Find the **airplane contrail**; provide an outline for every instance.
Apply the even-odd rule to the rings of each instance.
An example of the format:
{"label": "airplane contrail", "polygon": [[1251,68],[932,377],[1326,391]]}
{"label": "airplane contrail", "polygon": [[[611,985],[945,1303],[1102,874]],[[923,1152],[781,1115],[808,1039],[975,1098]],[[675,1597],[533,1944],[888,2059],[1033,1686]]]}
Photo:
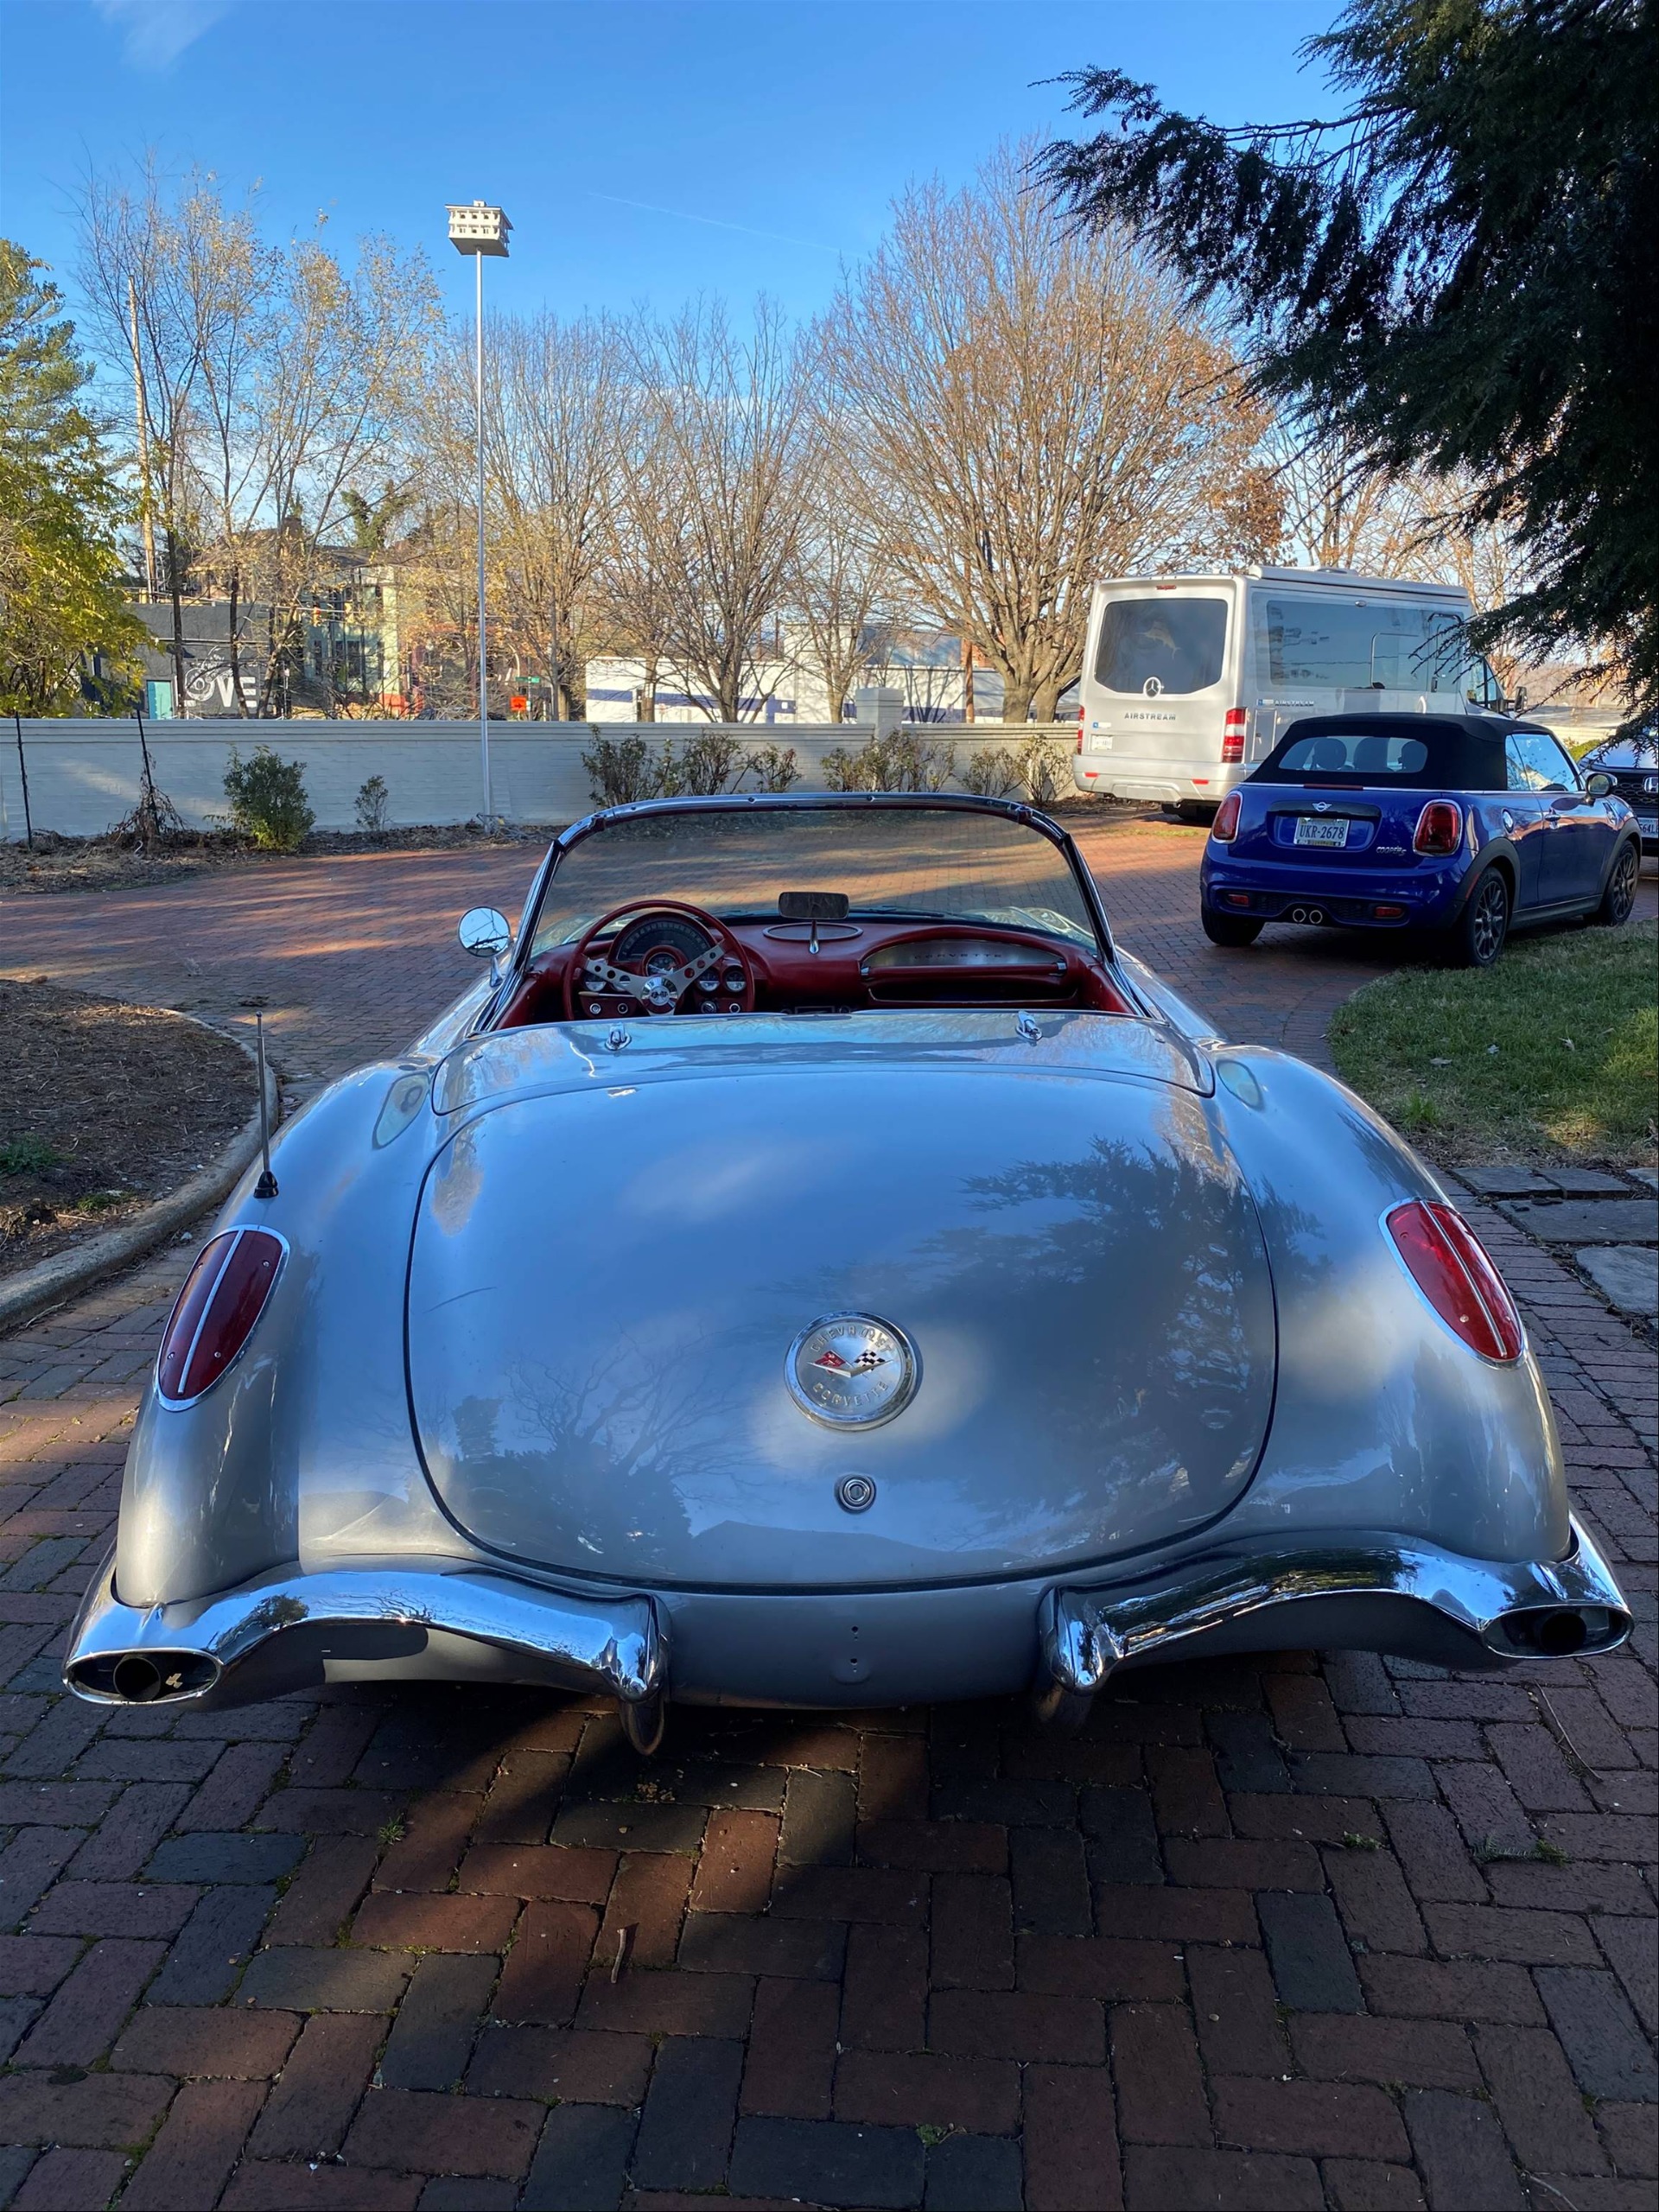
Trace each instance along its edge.
{"label": "airplane contrail", "polygon": [[720,219],[588,189],[585,196],[625,207],[782,243],[839,255],[842,248]]}

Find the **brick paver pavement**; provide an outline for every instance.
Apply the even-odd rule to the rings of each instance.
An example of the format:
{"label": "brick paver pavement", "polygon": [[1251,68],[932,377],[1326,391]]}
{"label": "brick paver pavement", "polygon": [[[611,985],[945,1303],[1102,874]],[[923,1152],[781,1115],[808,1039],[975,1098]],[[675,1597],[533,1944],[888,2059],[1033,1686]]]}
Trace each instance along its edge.
{"label": "brick paver pavement", "polygon": [[[1012,1704],[832,1718],[677,1712],[666,1756],[642,1769],[603,1710],[518,1693],[342,1689],[227,1714],[99,1713],[57,1695],[55,1650],[114,1513],[127,1429],[184,1253],[175,1250],[0,1344],[0,2206],[462,2208],[744,2203],[964,2207],[1648,2207],[1655,2171],[1653,1351],[1551,1256],[1472,1202],[1471,1212],[1523,1300],[1560,1418],[1578,1504],[1636,1595],[1643,1625],[1613,1657],[1465,1679],[1421,1665],[1302,1653],[1133,1676],[1072,1743],[1038,1738]],[[316,1077],[399,1041],[467,969],[443,949],[453,912],[485,896],[511,905],[529,872],[518,854],[287,868],[137,896],[7,901],[0,967],[228,1014],[245,995],[270,999],[289,1065]],[[1236,1033],[1309,1047],[1363,969],[1340,939],[1278,934],[1243,958],[1211,953],[1191,925],[1192,836],[1133,826],[1089,841],[1126,939]]]}

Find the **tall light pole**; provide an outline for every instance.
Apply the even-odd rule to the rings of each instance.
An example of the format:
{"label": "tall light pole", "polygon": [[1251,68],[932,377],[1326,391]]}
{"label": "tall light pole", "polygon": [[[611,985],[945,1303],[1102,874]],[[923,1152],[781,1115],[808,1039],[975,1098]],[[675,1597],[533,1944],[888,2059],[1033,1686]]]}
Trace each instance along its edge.
{"label": "tall light pole", "polygon": [[489,753],[486,582],[486,479],[484,395],[483,257],[507,257],[511,224],[502,209],[477,200],[469,206],[448,205],[448,238],[458,251],[475,257],[476,289],[475,327],[475,406],[478,524],[478,649],[479,709],[484,821],[487,826],[493,819]]}

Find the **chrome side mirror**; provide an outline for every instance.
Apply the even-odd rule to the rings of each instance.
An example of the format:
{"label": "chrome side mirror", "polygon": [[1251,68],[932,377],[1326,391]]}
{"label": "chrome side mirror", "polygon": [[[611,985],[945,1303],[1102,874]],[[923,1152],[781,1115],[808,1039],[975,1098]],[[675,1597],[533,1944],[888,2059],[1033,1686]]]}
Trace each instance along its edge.
{"label": "chrome side mirror", "polygon": [[458,925],[457,936],[462,949],[473,957],[490,959],[492,984],[499,983],[502,973],[501,963],[512,947],[512,932],[505,918],[498,909],[480,907],[466,912]]}
{"label": "chrome side mirror", "polygon": [[1599,799],[1607,796],[1614,788],[1613,779],[1605,772],[1597,772],[1589,777],[1585,786],[1586,793],[1591,798]]}

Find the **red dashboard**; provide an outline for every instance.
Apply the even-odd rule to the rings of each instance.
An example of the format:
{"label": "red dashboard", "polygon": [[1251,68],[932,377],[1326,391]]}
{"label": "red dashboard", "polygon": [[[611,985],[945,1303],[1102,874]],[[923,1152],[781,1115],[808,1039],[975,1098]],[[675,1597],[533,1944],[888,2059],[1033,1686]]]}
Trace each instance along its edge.
{"label": "red dashboard", "polygon": [[[1056,1006],[1133,1014],[1099,957],[1043,934],[982,923],[859,918],[819,923],[775,919],[725,922],[709,941],[713,955],[686,964],[678,931],[664,917],[660,951],[649,947],[650,931],[637,921],[619,930],[602,953],[588,942],[556,946],[538,956],[520,977],[494,1027],[509,1027],[580,1018],[745,1011],[813,1013],[938,1007]],[[661,984],[652,1003],[651,963],[670,975],[673,982],[702,969],[668,1004]],[[629,971],[637,959],[639,988],[629,988]]]}

